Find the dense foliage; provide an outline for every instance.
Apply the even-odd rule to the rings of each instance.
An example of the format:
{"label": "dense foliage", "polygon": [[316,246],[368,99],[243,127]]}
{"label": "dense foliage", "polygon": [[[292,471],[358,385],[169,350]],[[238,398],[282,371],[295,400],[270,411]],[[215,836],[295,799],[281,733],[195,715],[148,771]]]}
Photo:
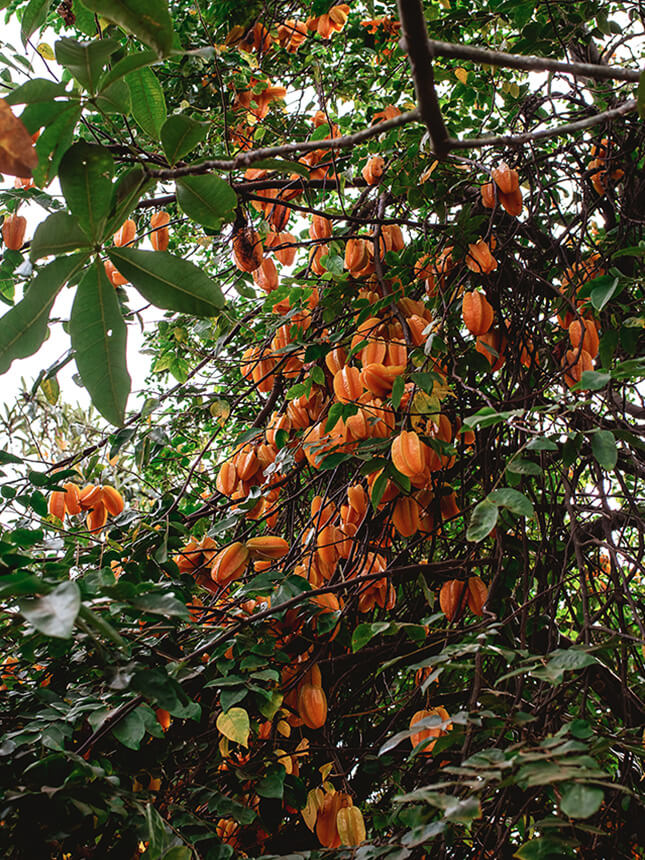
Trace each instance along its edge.
{"label": "dense foliage", "polygon": [[[18,20],[30,60],[6,43],[0,53],[0,209],[2,213],[0,372],[42,347],[44,372],[2,416],[0,535],[1,654],[0,847],[9,858],[226,858],[236,855],[495,858],[640,857],[645,849],[643,775],[645,710],[644,543],[645,190],[643,12],[638,2],[531,3],[526,0],[363,0],[333,5],[328,0],[173,2],[162,0],[5,1],[7,20]],[[144,396],[130,395],[128,331],[144,324],[151,371]],[[58,294],[75,296],[65,328],[72,348],[62,356],[46,355]],[[55,376],[71,360],[93,401],[89,411],[67,405]]]}

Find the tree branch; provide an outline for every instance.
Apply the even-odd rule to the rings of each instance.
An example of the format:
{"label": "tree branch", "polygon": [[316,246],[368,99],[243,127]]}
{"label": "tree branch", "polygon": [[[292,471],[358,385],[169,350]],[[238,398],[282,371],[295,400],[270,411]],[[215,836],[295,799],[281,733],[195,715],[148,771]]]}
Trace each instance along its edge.
{"label": "tree branch", "polygon": [[402,28],[401,46],[408,56],[415,88],[420,115],[429,132],[435,153],[439,159],[445,158],[450,148],[448,134],[442,116],[434,84],[434,76],[432,64],[433,54],[427,35],[421,0],[398,0],[399,15]]}

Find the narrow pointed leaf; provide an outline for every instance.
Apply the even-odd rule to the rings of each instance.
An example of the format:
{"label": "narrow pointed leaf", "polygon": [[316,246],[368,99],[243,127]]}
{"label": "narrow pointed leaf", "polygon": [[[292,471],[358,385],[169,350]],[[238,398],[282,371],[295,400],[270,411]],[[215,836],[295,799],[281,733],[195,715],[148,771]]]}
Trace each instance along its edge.
{"label": "narrow pointed leaf", "polygon": [[56,296],[64,284],[86,259],[86,255],[79,254],[54,260],[42,269],[30,285],[21,301],[0,318],[0,373],[4,373],[15,359],[23,358],[35,354],[47,336],[49,315]]}
{"label": "narrow pointed leaf", "polygon": [[70,320],[70,329],[72,345],[76,353],[76,364],[82,380],[99,412],[114,425],[122,425],[131,382],[126,366],[126,329],[115,290],[109,281],[101,264],[95,261],[85,274],[78,287]]}
{"label": "narrow pointed leaf", "polygon": [[166,121],[167,111],[164,93],[157,77],[151,68],[145,67],[128,74],[125,79],[130,90],[132,106],[132,115],[141,129],[153,139],[159,140],[161,129]]}
{"label": "narrow pointed leaf", "polygon": [[190,262],[167,252],[142,250],[122,247],[109,249],[110,259],[116,267],[148,301],[159,307],[199,316],[215,316],[225,303],[220,287],[199,268]]}
{"label": "narrow pointed leaf", "polygon": [[24,46],[33,33],[44,26],[51,3],[51,0],[30,0],[23,12],[21,23],[21,38]]}
{"label": "narrow pointed leaf", "polygon": [[64,155],[59,168],[59,176],[61,187],[70,211],[79,218],[84,228],[93,239],[100,239],[105,221],[112,205],[112,178],[114,170],[114,163],[110,152],[103,147],[83,142],[79,142],[72,146]]}

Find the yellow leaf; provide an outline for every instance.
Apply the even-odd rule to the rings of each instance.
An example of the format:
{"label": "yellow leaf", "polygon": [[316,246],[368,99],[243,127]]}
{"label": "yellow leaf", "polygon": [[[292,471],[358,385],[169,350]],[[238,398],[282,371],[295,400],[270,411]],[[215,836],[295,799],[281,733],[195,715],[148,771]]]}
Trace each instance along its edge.
{"label": "yellow leaf", "polygon": [[320,809],[324,796],[322,790],[318,788],[314,788],[308,792],[307,802],[301,813],[304,821],[308,829],[313,832],[316,822],[318,810]]}
{"label": "yellow leaf", "polygon": [[455,75],[462,84],[466,85],[468,80],[468,71],[462,67],[458,67],[455,71]]}
{"label": "yellow leaf", "polygon": [[228,739],[222,736],[219,743],[219,751],[222,758],[227,758],[230,751],[230,747]]}
{"label": "yellow leaf", "polygon": [[518,98],[520,93],[520,89],[518,84],[514,82],[510,85],[510,93],[513,98]]}
{"label": "yellow leaf", "polygon": [[49,60],[54,60],[55,56],[54,52],[50,45],[42,41],[37,47],[37,51],[44,59]]}
{"label": "yellow leaf", "polygon": [[323,782],[327,779],[333,767],[333,762],[328,762],[320,767],[319,770],[321,774],[321,778]]}
{"label": "yellow leaf", "polygon": [[220,426],[224,426],[230,414],[231,410],[230,404],[226,401],[221,399],[217,399],[210,405],[209,410],[212,417],[217,419]]}
{"label": "yellow leaf", "polygon": [[279,734],[280,734],[284,737],[290,737],[291,731],[291,726],[284,720],[279,720],[276,727]]}
{"label": "yellow leaf", "polygon": [[221,712],[216,721],[216,727],[224,737],[245,747],[248,747],[248,739],[250,732],[250,723],[248,714],[244,708],[234,707],[225,712]]}

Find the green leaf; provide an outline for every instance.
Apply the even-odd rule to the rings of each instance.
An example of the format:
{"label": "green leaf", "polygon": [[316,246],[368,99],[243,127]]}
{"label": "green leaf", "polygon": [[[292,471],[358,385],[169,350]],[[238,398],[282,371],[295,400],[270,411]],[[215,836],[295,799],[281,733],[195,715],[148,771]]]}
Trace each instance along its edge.
{"label": "green leaf", "polygon": [[609,275],[604,275],[589,283],[592,287],[590,293],[591,303],[596,310],[602,310],[606,304],[614,294],[618,285],[618,279],[614,278]]}
{"label": "green leaf", "polygon": [[62,583],[49,593],[38,598],[26,598],[19,601],[20,612],[37,630],[48,636],[66,639],[71,636],[81,604],[80,590],[76,582],[67,581]]}
{"label": "green leaf", "polygon": [[271,158],[253,162],[253,169],[263,169],[270,171],[286,172],[301,175],[304,179],[309,179],[309,168],[304,164],[284,159]]}
{"label": "green leaf", "polygon": [[219,227],[222,221],[232,220],[237,202],[236,194],[227,182],[213,175],[205,175],[184,178],[176,181],[177,201],[182,209],[190,218],[207,227]]}
{"label": "green leaf", "polygon": [[478,542],[487,537],[496,525],[498,514],[498,507],[490,501],[484,500],[475,507],[468,527],[466,536],[468,541]]}
{"label": "green leaf", "polygon": [[24,46],[30,37],[36,30],[40,29],[44,26],[51,3],[51,0],[30,0],[23,12],[21,23],[21,38]]}
{"label": "green leaf", "polygon": [[511,488],[499,488],[488,495],[488,500],[498,507],[505,507],[514,514],[529,518],[534,516],[534,510],[532,502],[526,496],[520,492]]}
{"label": "green leaf", "polygon": [[109,281],[101,264],[95,261],[83,277],[78,287],[72,310],[70,322],[70,332],[79,374],[92,399],[93,404],[106,419],[116,426],[122,425],[131,382],[126,366],[126,329],[115,290]]}
{"label": "green leaf", "polygon": [[167,56],[172,48],[173,38],[173,29],[167,2],[163,0],[83,0],[83,5],[92,11],[118,25],[146,44],[155,49],[160,56]]}
{"label": "green leaf", "polygon": [[20,104],[31,104],[43,102],[50,102],[59,96],[65,96],[66,85],[63,83],[58,83],[49,79],[35,78],[17,87],[5,96],[5,100],[9,105]]}
{"label": "green leaf", "polygon": [[534,437],[526,446],[526,450],[551,451],[558,451],[558,445],[551,440],[545,437]]}
{"label": "green leaf", "polygon": [[121,175],[113,188],[113,200],[108,221],[105,230],[107,235],[114,233],[133,210],[148,187],[153,181],[147,177],[143,168],[137,165]]}
{"label": "green leaf", "polygon": [[143,131],[155,140],[159,139],[161,130],[166,120],[167,111],[164,93],[160,83],[152,69],[144,67],[126,75],[125,79],[130,90],[132,105],[132,116]]}
{"label": "green leaf", "polygon": [[61,161],[72,142],[75,129],[81,115],[81,105],[77,102],[61,103],[57,102],[50,105],[60,111],[53,121],[47,123],[35,146],[39,159],[39,163],[34,170],[33,177],[37,185],[46,186],[56,174],[59,169]]}
{"label": "green leaf", "polygon": [[516,474],[527,475],[541,475],[542,470],[538,464],[521,457],[515,457],[508,462],[506,467],[508,471]]}
{"label": "green leaf", "polygon": [[363,647],[375,636],[385,631],[391,626],[390,622],[376,622],[372,623],[367,623],[359,624],[355,629],[352,636],[352,651],[355,653]]}
{"label": "green leaf", "polygon": [[99,39],[85,42],[81,42],[64,36],[55,43],[55,52],[58,63],[66,68],[77,81],[92,95],[96,93],[103,69],[107,64],[110,57],[121,45],[114,39]]}
{"label": "green leaf", "polygon": [[105,89],[94,100],[97,110],[105,114],[109,114],[120,113],[126,115],[131,112],[131,100],[130,91],[127,85],[124,81],[120,80],[115,82]]}
{"label": "green leaf", "polygon": [[284,768],[280,765],[272,765],[267,768],[266,776],[256,785],[255,791],[260,797],[269,798],[282,799],[284,792],[284,783],[286,772]]}
{"label": "green leaf", "polygon": [[0,318],[0,373],[6,372],[14,360],[32,355],[40,348],[47,334],[50,311],[56,297],[63,285],[88,258],[84,255],[75,255],[54,260],[41,270],[29,286],[22,300]]}
{"label": "green leaf", "polygon": [[101,146],[90,144],[83,141],[74,144],[65,154],[59,167],[59,177],[62,190],[70,211],[79,218],[80,222],[92,238],[97,240],[101,238],[104,224],[112,203],[112,178],[114,170],[114,164],[112,156],[108,150]]}
{"label": "green leaf", "polygon": [[391,396],[392,407],[396,410],[399,408],[403,394],[405,384],[404,379],[404,375],[401,375],[394,378]]}
{"label": "green leaf", "polygon": [[117,740],[124,746],[129,749],[138,750],[141,742],[145,734],[145,725],[144,720],[139,708],[137,708],[129,713],[113,727],[112,733]]}
{"label": "green leaf", "polygon": [[571,818],[583,819],[588,818],[597,812],[604,798],[604,793],[601,788],[592,786],[573,783],[563,790],[562,796],[560,800],[560,808],[563,814]]}
{"label": "green leaf", "polygon": [[581,377],[580,385],[581,389],[592,391],[600,390],[606,387],[612,378],[610,373],[595,371],[583,371]]}
{"label": "green leaf", "polygon": [[603,469],[610,470],[614,469],[617,463],[618,453],[615,436],[611,431],[603,430],[599,430],[593,434],[591,441],[592,452],[596,460]]}
{"label": "green leaf", "polygon": [[123,247],[109,249],[109,257],[118,269],[148,301],[159,307],[199,316],[214,316],[225,304],[224,298],[218,285],[213,281],[199,268],[190,262],[167,252],[141,250]]}
{"label": "green leaf", "polygon": [[111,69],[105,73],[101,80],[99,85],[101,91],[130,73],[155,63],[158,59],[156,52],[147,50],[127,55],[113,65]]}
{"label": "green leaf", "polygon": [[205,138],[209,125],[198,121],[184,114],[174,114],[168,118],[161,129],[160,136],[163,149],[169,163],[173,165],[191,151]]}
{"label": "green leaf", "polygon": [[569,844],[558,839],[547,836],[534,839],[524,844],[512,855],[519,860],[559,860],[566,856],[573,856],[570,851],[566,850]]}
{"label": "green leaf", "polygon": [[165,593],[149,593],[151,594],[142,595],[130,601],[134,607],[144,612],[172,617],[179,617],[190,621],[190,614],[185,604],[171,594]]}
{"label": "green leaf", "polygon": [[65,212],[55,212],[38,225],[30,244],[30,259],[33,261],[49,255],[59,255],[82,248],[89,249],[89,239],[82,229],[78,218]]}
{"label": "green leaf", "polygon": [[216,724],[218,731],[228,739],[239,744],[244,747],[248,747],[248,739],[250,732],[250,723],[248,713],[244,708],[234,707],[226,712],[221,712],[217,719]]}

